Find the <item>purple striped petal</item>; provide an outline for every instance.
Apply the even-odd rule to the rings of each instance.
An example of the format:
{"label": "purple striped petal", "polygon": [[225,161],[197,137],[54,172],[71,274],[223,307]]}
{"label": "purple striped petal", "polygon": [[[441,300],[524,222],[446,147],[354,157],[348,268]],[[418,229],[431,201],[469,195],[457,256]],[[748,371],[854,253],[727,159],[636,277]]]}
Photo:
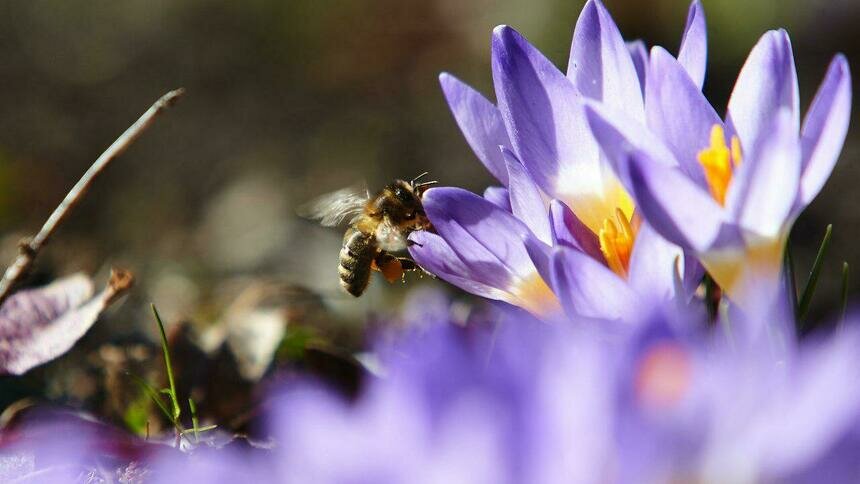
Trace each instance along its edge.
{"label": "purple striped petal", "polygon": [[600,249],[598,239],[595,233],[593,232],[579,220],[568,206],[561,201],[553,199],[550,203],[550,221],[552,229],[552,237],[553,245],[561,245],[571,247],[584,252],[599,261],[602,261],[604,257]]}
{"label": "purple striped petal", "polygon": [[[542,190],[553,197],[557,197],[559,191],[570,185],[568,180],[562,180],[565,174],[575,173],[581,177],[583,173],[595,171],[593,167],[598,163],[599,151],[589,133],[580,104],[576,101],[581,97],[572,84],[558,69],[523,38],[519,33],[507,26],[501,26],[494,29],[492,45],[493,76],[500,110],[508,131],[515,153]],[[581,181],[584,185],[598,183],[590,177]]]}
{"label": "purple striped petal", "polygon": [[508,212],[512,211],[509,193],[507,188],[495,186],[491,186],[486,188],[483,195],[485,199],[500,208]]}
{"label": "purple striped petal", "polygon": [[604,102],[617,109],[624,109],[633,119],[644,120],[644,109],[638,75],[626,45],[615,23],[606,9],[599,0],[589,0],[583,8],[575,27],[567,75],[584,96]]}
{"label": "purple striped petal", "polygon": [[789,218],[791,210],[798,195],[800,170],[800,147],[791,113],[786,109],[782,109],[777,114],[775,119],[769,123],[768,136],[762,139],[749,155],[744,160],[736,171],[726,196],[726,205],[736,211],[738,223],[741,227],[758,235],[769,238],[778,236]]}
{"label": "purple striped petal", "polygon": [[846,58],[840,54],[834,58],[806,116],[801,134],[802,156],[802,176],[799,203],[803,208],[813,200],[829,177],[841,151],[846,136],[850,118],[852,97],[851,86],[851,75]]}
{"label": "purple striped petal", "polygon": [[675,297],[684,297],[676,294],[676,283],[683,278],[676,270],[683,267],[684,255],[680,247],[669,242],[661,236],[647,223],[643,223],[638,230],[630,260],[628,275],[628,281],[633,290],[650,301],[668,301]]}
{"label": "purple striped petal", "polygon": [[636,40],[627,43],[627,47],[632,59],[639,80],[641,93],[644,96],[646,86],[647,72],[649,61],[649,57],[647,48],[645,44],[642,40]]}
{"label": "purple striped petal", "polygon": [[701,165],[698,161],[698,153],[709,145],[710,133],[714,125],[723,125],[719,116],[678,61],[662,48],[656,47],[652,50],[649,71],[649,82],[646,89],[646,113],[649,127],[666,143],[676,157],[681,168],[689,177],[701,187],[707,189],[707,184]]}
{"label": "purple striped petal", "polygon": [[704,191],[677,169],[665,166],[652,160],[645,152],[635,151],[627,158],[631,192],[645,220],[652,225],[657,232],[670,241],[686,249],[701,253],[709,249],[718,241],[725,242],[725,237],[737,238],[725,212],[713,199],[710,194]]}
{"label": "purple striped petal", "polygon": [[554,249],[534,236],[530,234],[524,237],[523,241],[530,258],[539,274],[544,281],[551,282],[552,278],[552,258]]}
{"label": "purple striped petal", "polygon": [[626,282],[605,266],[587,255],[574,249],[561,246],[554,249],[551,259],[551,287],[559,299],[563,308],[568,315],[600,319],[632,321],[634,319],[637,296],[628,286]]}
{"label": "purple striped petal", "polygon": [[417,231],[410,234],[410,239],[414,244],[409,247],[409,253],[418,265],[432,274],[472,294],[496,300],[506,300],[506,292],[497,287],[491,286],[481,280],[493,282],[508,276],[507,271],[501,268],[492,268],[488,270],[501,274],[475,274],[470,271],[446,241],[436,234],[424,231]]}
{"label": "purple striped petal", "polygon": [[704,10],[699,0],[694,0],[690,6],[678,56],[678,61],[684,68],[696,86],[701,90],[705,79],[707,55],[707,31]]}
{"label": "purple striped petal", "polygon": [[497,178],[503,185],[507,185],[507,172],[504,161],[498,149],[500,145],[511,146],[500,114],[497,108],[483,96],[472,88],[448,73],[442,73],[439,78],[442,89],[452,113],[466,140],[478,158],[491,174]]}
{"label": "purple striped petal", "polygon": [[748,150],[755,146],[761,136],[767,136],[770,124],[781,109],[787,109],[796,134],[799,129],[799,104],[798,85],[791,44],[787,33],[783,30],[767,32],[754,47],[741,70],[728,104],[727,124],[731,127],[729,134],[737,134],[744,149]]}
{"label": "purple striped petal", "polygon": [[500,267],[507,270],[507,277],[484,281],[489,285],[505,288],[511,276],[528,277],[534,273],[534,267],[523,245],[522,238],[529,233],[528,228],[511,214],[497,207],[481,197],[463,189],[448,187],[430,189],[423,198],[425,210],[437,233],[444,238],[470,271],[476,274],[504,274],[499,271]]}
{"label": "purple striped petal", "polygon": [[587,119],[593,135],[619,179],[626,188],[630,191],[629,177],[626,171],[626,161],[632,151],[643,151],[649,154],[650,159],[661,163],[667,166],[676,167],[678,163],[670,149],[652,132],[642,124],[628,117],[624,113],[612,110],[602,104],[589,102],[585,108]]}
{"label": "purple striped petal", "polygon": [[505,157],[509,176],[509,185],[510,201],[513,215],[520,219],[543,243],[551,243],[552,238],[548,216],[547,209],[539,189],[524,167],[510,150],[502,148],[503,156]]}

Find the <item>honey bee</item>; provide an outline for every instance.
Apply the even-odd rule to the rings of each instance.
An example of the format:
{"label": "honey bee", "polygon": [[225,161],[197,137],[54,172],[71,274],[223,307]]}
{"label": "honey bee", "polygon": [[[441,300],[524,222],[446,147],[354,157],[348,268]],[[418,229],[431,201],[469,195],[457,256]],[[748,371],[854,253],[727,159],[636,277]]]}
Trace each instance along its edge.
{"label": "honey bee", "polygon": [[402,277],[405,271],[423,270],[409,257],[396,256],[391,253],[407,249],[409,234],[416,230],[432,230],[432,226],[424,211],[421,200],[425,191],[438,181],[418,182],[428,172],[424,172],[408,182],[398,179],[386,186],[373,197],[366,189],[346,188],[323,196],[312,202],[300,211],[300,215],[317,220],[324,226],[335,226],[347,222],[349,227],[344,236],[339,258],[340,285],[349,294],[358,297],[367,289],[372,271],[379,271],[389,283]]}

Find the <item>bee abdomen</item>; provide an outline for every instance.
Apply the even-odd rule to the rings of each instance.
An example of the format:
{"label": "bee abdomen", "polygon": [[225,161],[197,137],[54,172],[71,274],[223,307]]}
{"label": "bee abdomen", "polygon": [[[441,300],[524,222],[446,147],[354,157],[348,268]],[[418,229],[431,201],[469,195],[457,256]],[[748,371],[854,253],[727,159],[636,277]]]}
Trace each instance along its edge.
{"label": "bee abdomen", "polygon": [[346,233],[340,253],[338,268],[341,286],[350,294],[357,297],[363,293],[368,285],[371,273],[371,265],[377,250],[373,240],[375,236],[355,230],[351,230]]}

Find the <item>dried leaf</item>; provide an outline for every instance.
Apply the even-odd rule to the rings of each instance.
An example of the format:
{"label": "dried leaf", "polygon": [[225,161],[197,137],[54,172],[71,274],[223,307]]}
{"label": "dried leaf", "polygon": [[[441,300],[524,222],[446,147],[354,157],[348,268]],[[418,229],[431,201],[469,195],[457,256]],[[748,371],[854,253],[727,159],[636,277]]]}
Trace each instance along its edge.
{"label": "dried leaf", "polygon": [[133,279],[129,273],[124,271],[114,271],[106,288],[93,298],[93,283],[87,276],[80,274],[61,279],[45,287],[17,292],[7,299],[0,307],[0,374],[22,374],[34,367],[47,362],[67,352],[87,331],[95,322],[102,311],[131,286]]}

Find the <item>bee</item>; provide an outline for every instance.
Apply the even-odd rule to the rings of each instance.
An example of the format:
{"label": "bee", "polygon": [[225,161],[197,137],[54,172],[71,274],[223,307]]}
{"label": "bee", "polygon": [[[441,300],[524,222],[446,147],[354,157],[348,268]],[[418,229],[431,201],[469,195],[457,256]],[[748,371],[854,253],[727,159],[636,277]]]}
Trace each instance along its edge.
{"label": "bee", "polygon": [[389,283],[403,277],[405,271],[423,270],[409,257],[395,256],[392,252],[404,251],[409,244],[408,235],[415,230],[432,230],[432,226],[423,209],[422,198],[426,190],[438,182],[434,181],[418,182],[428,172],[424,172],[408,182],[398,179],[386,186],[373,197],[367,189],[346,188],[323,196],[307,205],[299,214],[307,218],[319,220],[321,225],[332,227],[348,222],[349,227],[345,234],[339,256],[339,274],[341,288],[357,298],[367,289],[372,271],[379,271]]}

